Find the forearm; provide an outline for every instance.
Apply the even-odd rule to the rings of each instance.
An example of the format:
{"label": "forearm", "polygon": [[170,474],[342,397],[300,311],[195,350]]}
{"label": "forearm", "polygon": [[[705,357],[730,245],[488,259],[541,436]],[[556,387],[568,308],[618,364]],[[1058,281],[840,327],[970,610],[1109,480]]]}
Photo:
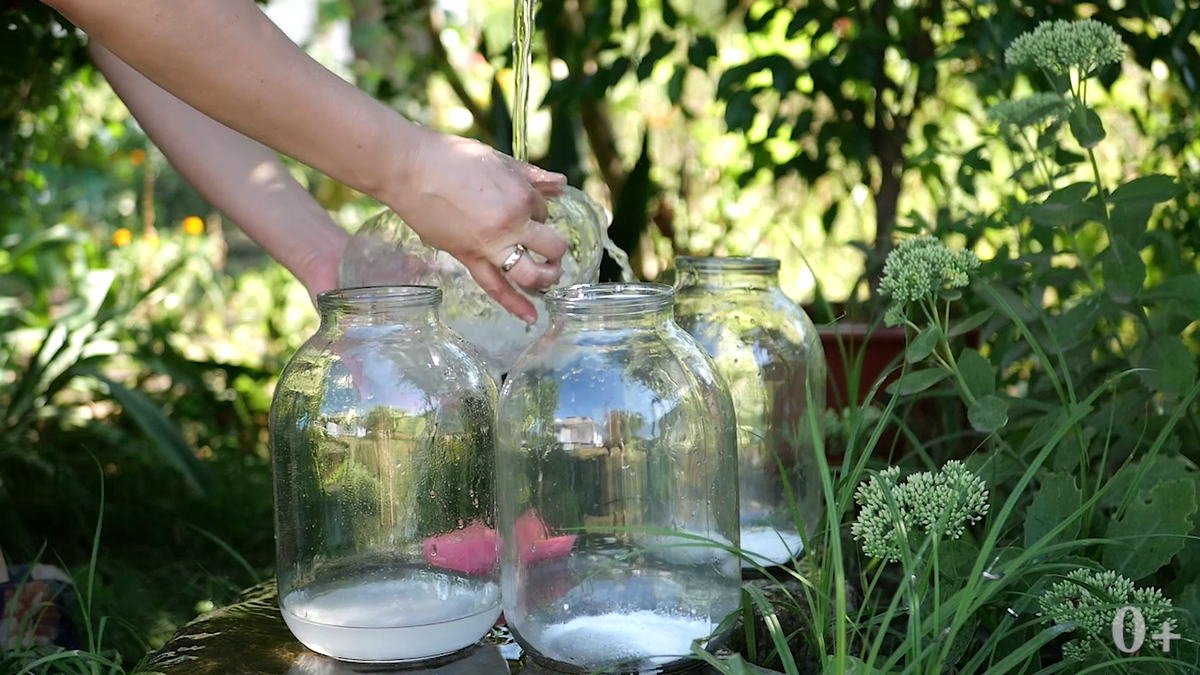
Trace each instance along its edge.
{"label": "forearm", "polygon": [[330,278],[349,236],[291,175],[273,150],[210,118],[158,87],[94,40],[90,46],[93,60],[157,147],[190,184],[314,293],[327,289],[337,278]]}
{"label": "forearm", "polygon": [[45,0],[125,63],[207,116],[358,189],[386,201],[390,192],[401,191],[424,131],[320,65],[289,40],[250,0],[207,0],[199,3],[174,0]]}

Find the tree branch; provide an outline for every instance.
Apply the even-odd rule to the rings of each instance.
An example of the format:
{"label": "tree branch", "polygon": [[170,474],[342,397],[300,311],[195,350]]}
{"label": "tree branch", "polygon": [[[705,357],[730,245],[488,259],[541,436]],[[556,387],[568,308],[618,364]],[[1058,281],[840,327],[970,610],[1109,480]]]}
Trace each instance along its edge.
{"label": "tree branch", "polygon": [[[459,99],[472,116],[474,131],[481,141],[494,145],[495,138],[491,128],[487,123],[488,112],[467,90],[465,84],[450,60],[450,56],[440,38],[441,34],[445,27],[443,13],[432,4],[426,14],[426,27],[429,33],[433,50],[440,70]],[[492,101],[491,105],[504,105],[503,101]]]}

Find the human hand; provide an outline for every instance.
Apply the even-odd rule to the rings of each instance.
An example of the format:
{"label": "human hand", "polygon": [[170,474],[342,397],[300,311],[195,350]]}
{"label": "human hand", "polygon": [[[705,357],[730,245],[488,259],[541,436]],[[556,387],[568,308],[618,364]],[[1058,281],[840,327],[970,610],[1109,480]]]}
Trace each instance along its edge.
{"label": "human hand", "polygon": [[560,261],[569,248],[565,239],[545,223],[547,216],[545,198],[560,195],[565,177],[510,158],[477,141],[424,129],[421,137],[406,155],[406,164],[382,200],[395,210],[426,244],[451,254],[463,264],[482,289],[514,315],[531,324],[538,318],[533,304],[510,281],[530,292],[541,292],[558,282],[562,273]]}

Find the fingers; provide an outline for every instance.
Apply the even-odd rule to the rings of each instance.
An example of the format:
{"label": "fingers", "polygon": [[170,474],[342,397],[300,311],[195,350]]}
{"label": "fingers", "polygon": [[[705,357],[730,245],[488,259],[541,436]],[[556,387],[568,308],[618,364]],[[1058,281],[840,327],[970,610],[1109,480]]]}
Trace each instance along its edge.
{"label": "fingers", "polygon": [[565,175],[548,171],[534,165],[514,160],[519,170],[526,179],[532,184],[536,186],[542,184],[557,186],[559,188],[567,183],[567,179]]}
{"label": "fingers", "polygon": [[538,223],[544,223],[548,217],[548,209],[545,197],[538,191],[531,186],[529,188],[525,195],[525,200],[522,206],[524,211],[529,213],[529,219]]}
{"label": "fingers", "polygon": [[562,269],[559,265],[538,262],[526,252],[507,274],[509,279],[527,291],[541,294],[560,281],[562,274]]}
{"label": "fingers", "polygon": [[490,296],[508,311],[529,324],[535,323],[537,319],[536,310],[531,301],[514,288],[502,274],[499,268],[485,260],[480,260],[468,266],[468,270],[479,286]]}
{"label": "fingers", "polygon": [[556,265],[568,251],[568,241],[552,227],[536,222],[531,224],[521,235],[520,241],[525,247],[541,256],[548,262]]}

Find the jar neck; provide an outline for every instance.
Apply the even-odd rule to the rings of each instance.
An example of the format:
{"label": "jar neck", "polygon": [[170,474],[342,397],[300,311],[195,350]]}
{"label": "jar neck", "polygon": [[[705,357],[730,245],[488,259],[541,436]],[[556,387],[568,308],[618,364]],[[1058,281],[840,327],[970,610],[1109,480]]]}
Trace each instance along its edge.
{"label": "jar neck", "polygon": [[417,286],[381,286],[339,289],[320,294],[317,298],[317,308],[322,327],[327,330],[366,326],[419,327],[431,327],[441,324],[439,311],[442,295],[441,289],[435,287]]}
{"label": "jar neck", "polygon": [[770,258],[748,258],[684,257],[676,258],[677,287],[681,288],[696,286],[725,289],[764,290],[779,288],[779,260]]}
{"label": "jar neck", "polygon": [[569,330],[594,330],[661,327],[673,321],[674,291],[669,285],[650,283],[601,283],[597,284],[583,284],[553,291],[544,296],[552,327]]}

